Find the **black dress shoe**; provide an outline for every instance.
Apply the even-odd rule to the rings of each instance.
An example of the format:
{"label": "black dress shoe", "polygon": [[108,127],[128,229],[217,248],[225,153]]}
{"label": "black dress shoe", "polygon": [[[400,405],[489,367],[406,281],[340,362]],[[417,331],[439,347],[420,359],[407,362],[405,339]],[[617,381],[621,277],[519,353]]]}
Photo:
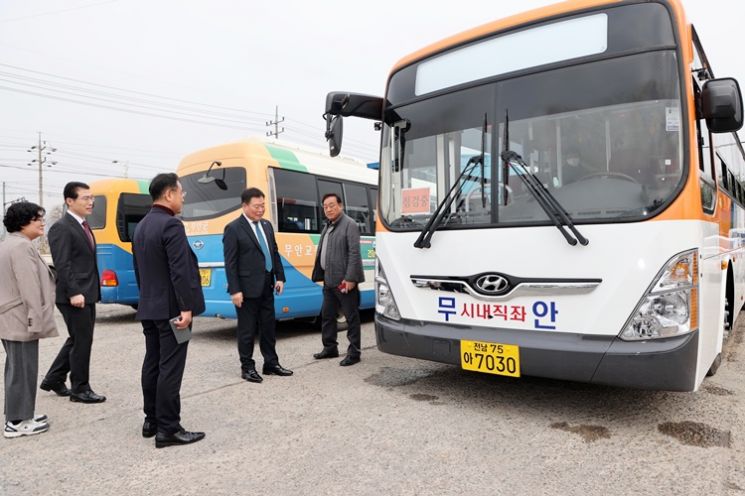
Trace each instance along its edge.
{"label": "black dress shoe", "polygon": [[151,438],[157,434],[157,424],[153,421],[145,420],[142,427],[142,436],[145,438]]}
{"label": "black dress shoe", "polygon": [[268,366],[263,366],[263,374],[267,375],[290,376],[293,375],[293,371],[285,368],[278,364],[277,365],[266,367]]}
{"label": "black dress shoe", "polygon": [[168,435],[158,432],[155,438],[155,447],[160,448],[177,445],[190,444],[202,440],[205,436],[205,432],[193,432],[185,431],[183,428],[175,433]]}
{"label": "black dress shoe", "polygon": [[245,380],[251,382],[257,383],[261,383],[264,379],[259,375],[255,369],[249,369],[251,370],[244,371],[242,372],[241,377]]}
{"label": "black dress shoe", "polygon": [[89,403],[101,403],[106,401],[106,397],[101,395],[97,394],[91,390],[80,393],[70,393],[70,401],[74,402]]}
{"label": "black dress shoe", "polygon": [[63,382],[57,383],[50,383],[46,381],[42,381],[40,385],[40,389],[46,391],[52,391],[59,396],[65,397],[70,396],[71,392],[70,391]]}
{"label": "black dress shoe", "polygon": [[329,350],[325,349],[320,352],[313,355],[314,359],[320,359],[335,358],[339,356],[338,350]]}
{"label": "black dress shoe", "polygon": [[351,356],[347,355],[340,363],[340,366],[348,366],[353,365],[360,362],[361,358],[358,356]]}

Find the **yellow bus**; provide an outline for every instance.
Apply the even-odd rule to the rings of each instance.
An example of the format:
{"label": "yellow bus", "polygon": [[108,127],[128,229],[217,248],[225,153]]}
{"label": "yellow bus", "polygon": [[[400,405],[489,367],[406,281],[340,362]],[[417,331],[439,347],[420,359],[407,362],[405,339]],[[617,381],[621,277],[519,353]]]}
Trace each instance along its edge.
{"label": "yellow bus", "polygon": [[99,180],[90,184],[95,203],[92,215],[87,219],[96,238],[97,246],[97,260],[101,285],[101,302],[123,304],[136,307],[139,299],[139,292],[134,275],[131,240],[136,225],[150,209],[152,202],[148,191],[149,181],[119,178]]}
{"label": "yellow bus", "polygon": [[289,145],[255,139],[249,139],[196,151],[183,158],[177,171],[186,195],[182,215],[189,242],[198,258],[206,307],[205,316],[236,318],[236,312],[228,293],[223,254],[222,237],[225,225],[241,215],[241,194],[247,187],[257,187],[266,195],[267,205],[266,218],[273,224],[286,278],[285,291],[275,298],[275,315],[279,319],[319,316],[322,302],[322,287],[310,280],[317,247],[324,221],[320,199],[327,193],[337,193],[344,203],[346,213],[356,221],[361,233],[361,253],[367,281],[360,285],[362,308],[372,308],[374,302],[373,287],[375,251],[374,224],[375,201],[377,197],[377,174],[363,163],[349,159],[329,159],[325,154]]}
{"label": "yellow bus", "polygon": [[421,49],[398,62],[390,73],[384,98],[345,92],[330,93],[326,100],[327,134],[332,155],[340,151],[341,117],[354,116],[377,120],[381,135],[379,219],[377,224],[376,333],[378,347],[384,352],[454,364],[466,370],[516,377],[525,375],[649,389],[693,391],[720,366],[722,349],[745,298],[745,256],[742,241],[745,231],[745,153],[737,132],[743,124],[743,103],[737,80],[717,77],[680,0],[625,1],[572,0],[491,22]]}

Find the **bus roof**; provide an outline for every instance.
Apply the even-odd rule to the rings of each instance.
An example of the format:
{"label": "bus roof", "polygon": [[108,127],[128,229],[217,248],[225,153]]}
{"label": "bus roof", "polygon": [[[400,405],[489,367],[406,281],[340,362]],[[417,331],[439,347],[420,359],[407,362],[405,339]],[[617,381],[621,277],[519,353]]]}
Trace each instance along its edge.
{"label": "bus roof", "polygon": [[123,192],[130,193],[137,193],[148,194],[149,181],[124,178],[112,178],[108,179],[103,179],[92,182],[90,184],[91,189],[94,194],[103,194],[110,195]]}
{"label": "bus roof", "polygon": [[327,152],[293,144],[257,138],[247,139],[215,146],[196,151],[184,157],[179,164],[178,171],[180,175],[193,173],[207,168],[213,161],[254,157],[265,158],[270,161],[266,165],[287,169],[344,179],[354,180],[372,184],[377,182],[377,172],[368,168],[365,162],[355,159],[338,157],[334,158],[329,157]]}
{"label": "bus roof", "polygon": [[[562,2],[524,12],[479,26],[436,42],[408,55],[397,62],[392,69],[391,74],[408,65],[453,47],[467,43],[493,34],[508,29],[565,14],[608,5],[620,5],[626,3],[631,3],[623,0],[568,0]],[[679,0],[656,0],[662,3],[669,4],[674,10],[679,20],[686,21],[683,12],[683,8]]]}

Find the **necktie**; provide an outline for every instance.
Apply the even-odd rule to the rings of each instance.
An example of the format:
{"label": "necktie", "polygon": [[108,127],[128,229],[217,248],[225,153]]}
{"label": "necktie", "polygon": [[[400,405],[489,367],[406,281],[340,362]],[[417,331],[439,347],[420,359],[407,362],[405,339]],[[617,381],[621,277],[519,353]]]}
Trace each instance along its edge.
{"label": "necktie", "polygon": [[273,267],[272,263],[272,259],[269,252],[267,245],[264,239],[264,237],[260,231],[260,226],[258,221],[254,221],[253,223],[255,227],[255,233],[260,247],[265,259],[265,268],[267,272],[271,272]]}
{"label": "necktie", "polygon": [[95,243],[92,232],[87,221],[83,221],[82,224],[83,227],[89,242],[89,244],[92,250],[95,250]]}

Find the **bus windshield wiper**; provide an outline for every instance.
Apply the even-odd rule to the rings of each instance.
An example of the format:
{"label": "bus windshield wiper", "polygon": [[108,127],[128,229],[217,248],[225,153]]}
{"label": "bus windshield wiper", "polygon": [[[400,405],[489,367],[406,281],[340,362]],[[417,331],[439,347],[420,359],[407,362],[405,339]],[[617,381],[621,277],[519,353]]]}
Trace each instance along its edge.
{"label": "bus windshield wiper", "polygon": [[[508,145],[505,145],[505,150],[501,153],[501,157],[505,164],[509,164],[524,183],[529,192],[533,195],[539,205],[562,234],[570,245],[575,246],[579,240],[580,245],[586,246],[589,242],[576,228],[570,216],[562,206],[535,175],[530,171],[530,167],[519,154],[508,149]],[[574,236],[572,236],[564,227],[566,225]]]}
{"label": "bus windshield wiper", "polygon": [[442,220],[454,201],[459,195],[465,183],[463,179],[468,173],[470,181],[470,174],[483,159],[480,155],[471,157],[451,188],[439,204],[419,235],[413,246],[417,248],[429,248],[431,245],[430,241],[435,230],[442,224]]}
{"label": "bus windshield wiper", "polygon": [[479,165],[481,165],[481,172],[480,183],[482,191],[482,202],[485,206],[485,193],[484,166],[485,158],[486,136],[488,124],[487,119],[487,115],[485,113],[482,129],[481,146],[480,154],[470,158],[451,188],[439,204],[419,235],[413,246],[417,248],[431,248],[431,239],[436,229],[443,223],[443,219],[455,200],[460,194],[465,183],[463,179],[465,177],[470,181],[476,180],[469,174]]}

